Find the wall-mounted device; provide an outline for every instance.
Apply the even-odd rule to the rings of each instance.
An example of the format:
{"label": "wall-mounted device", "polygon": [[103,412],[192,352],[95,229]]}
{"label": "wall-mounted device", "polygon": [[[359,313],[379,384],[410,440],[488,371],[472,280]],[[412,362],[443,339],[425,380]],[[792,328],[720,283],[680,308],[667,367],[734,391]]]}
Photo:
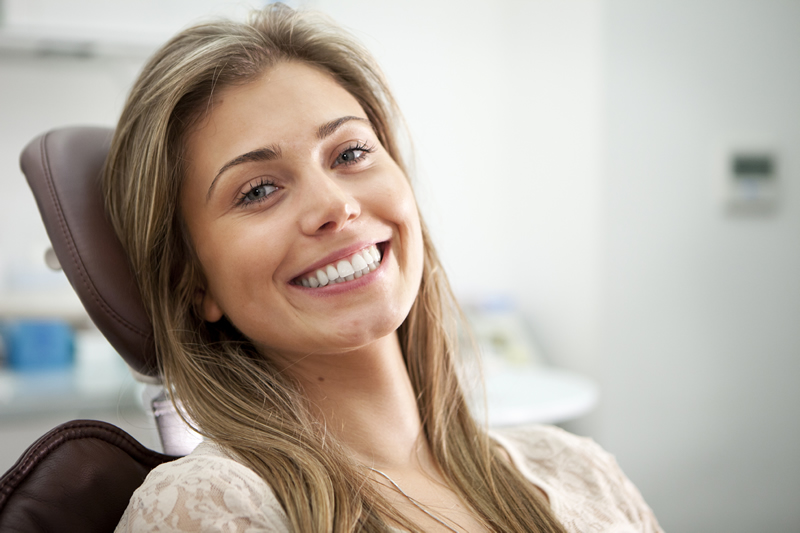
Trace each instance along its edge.
{"label": "wall-mounted device", "polygon": [[740,213],[766,214],[774,211],[778,205],[780,189],[780,179],[778,150],[773,146],[762,144],[752,144],[742,143],[729,146],[722,152],[719,181],[722,202],[728,212],[735,214]]}

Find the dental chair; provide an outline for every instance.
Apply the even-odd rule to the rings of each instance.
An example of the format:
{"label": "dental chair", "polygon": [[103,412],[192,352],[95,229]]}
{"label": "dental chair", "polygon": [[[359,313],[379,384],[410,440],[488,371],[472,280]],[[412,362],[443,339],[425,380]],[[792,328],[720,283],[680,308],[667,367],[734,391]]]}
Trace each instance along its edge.
{"label": "dental chair", "polygon": [[[50,131],[31,141],[21,155],[21,167],[33,192],[53,248],[63,271],[95,324],[125,361],[138,381],[153,384],[159,383],[152,329],[123,249],[106,217],[100,181],[102,167],[107,155],[113,130],[99,127],[73,127]],[[0,480],[0,532],[112,532],[133,493],[153,467],[190,452],[201,439],[187,427],[163,392],[151,402],[164,453],[148,450],[124,431],[106,422],[77,420],[58,426],[36,441]]]}

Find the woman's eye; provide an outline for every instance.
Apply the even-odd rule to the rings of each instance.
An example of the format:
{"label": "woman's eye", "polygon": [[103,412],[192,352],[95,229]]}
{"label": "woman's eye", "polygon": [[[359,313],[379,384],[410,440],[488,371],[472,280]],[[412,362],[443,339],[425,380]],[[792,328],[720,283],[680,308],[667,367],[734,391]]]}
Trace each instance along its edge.
{"label": "woman's eye", "polygon": [[356,163],[366,157],[372,150],[364,145],[359,145],[347,149],[341,152],[335,161],[333,166],[348,165]]}
{"label": "woman's eye", "polygon": [[269,182],[262,182],[252,187],[241,195],[239,203],[241,205],[256,203],[265,199],[273,193],[278,188]]}

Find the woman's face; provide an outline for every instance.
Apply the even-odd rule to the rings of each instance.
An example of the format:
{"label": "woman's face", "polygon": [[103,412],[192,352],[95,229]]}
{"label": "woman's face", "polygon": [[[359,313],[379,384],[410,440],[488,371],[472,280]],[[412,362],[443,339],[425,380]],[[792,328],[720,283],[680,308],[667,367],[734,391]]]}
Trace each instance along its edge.
{"label": "woman's face", "polygon": [[[204,318],[213,323],[224,315],[262,351],[283,355],[288,361],[312,353],[341,353],[360,348],[395,332],[409,312],[420,285],[423,257],[420,223],[413,195],[405,175],[381,145],[359,103],[329,76],[307,65],[290,62],[277,65],[248,85],[229,87],[215,93],[212,110],[187,139],[188,172],[181,192],[181,209],[207,282],[201,297]],[[381,262],[373,260],[377,249]]]}

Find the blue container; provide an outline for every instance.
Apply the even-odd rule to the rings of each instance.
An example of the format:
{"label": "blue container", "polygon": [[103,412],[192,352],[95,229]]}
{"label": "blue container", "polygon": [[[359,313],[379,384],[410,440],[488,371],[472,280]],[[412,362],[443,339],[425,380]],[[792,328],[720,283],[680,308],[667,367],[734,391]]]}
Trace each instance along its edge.
{"label": "blue container", "polygon": [[9,368],[19,371],[28,371],[62,369],[72,365],[74,357],[74,334],[69,325],[62,321],[54,320],[20,320],[8,324],[4,329],[4,335],[6,340],[7,358]]}

